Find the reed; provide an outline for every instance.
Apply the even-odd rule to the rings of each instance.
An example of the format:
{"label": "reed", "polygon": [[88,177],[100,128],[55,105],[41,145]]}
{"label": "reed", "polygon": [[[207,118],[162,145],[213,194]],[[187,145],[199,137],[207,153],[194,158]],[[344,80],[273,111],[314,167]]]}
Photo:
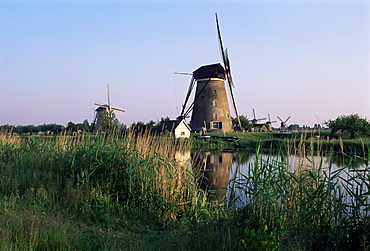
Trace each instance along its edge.
{"label": "reed", "polygon": [[[14,135],[7,133],[1,133],[0,140],[0,194],[3,199],[2,203],[4,212],[24,210],[50,214],[61,213],[82,222],[110,224],[125,216],[124,208],[134,208],[145,211],[148,217],[156,221],[161,221],[185,216],[190,212],[196,210],[197,195],[199,190],[194,175],[188,167],[187,162],[190,157],[191,142],[184,140],[177,140],[167,137],[152,137],[146,133],[138,135],[81,135],[75,136],[61,135],[53,137],[35,136],[21,139]],[[22,214],[17,214],[12,218],[0,220],[2,224],[1,231],[13,233],[15,228],[22,232],[15,236],[24,236],[17,239],[4,237],[1,241],[10,247],[17,245],[17,249],[42,248],[41,237],[44,230],[38,230],[42,220],[38,216],[24,233],[20,230],[26,216]],[[62,228],[54,224],[55,229],[60,229],[59,235],[64,235]],[[4,206],[10,201],[16,201],[8,206]],[[54,243],[63,249],[62,243]],[[32,243],[30,247],[25,247],[26,243]]]}
{"label": "reed", "polygon": [[[241,207],[237,208],[208,204],[207,193],[199,188],[200,174],[189,167],[188,163],[193,145],[191,140],[177,140],[173,138],[151,136],[149,132],[120,134],[98,134],[19,137],[12,133],[0,132],[0,250],[7,250],[182,250],[262,250],[343,250],[354,247],[362,251],[369,247],[368,233],[370,229],[368,214],[370,209],[369,195],[369,154],[352,157],[346,165],[337,169],[324,167],[321,157],[325,142],[312,139],[308,145],[305,134],[298,139],[272,140],[266,145],[261,145],[251,153],[255,159],[246,173],[241,174],[232,181],[234,189],[242,189],[245,199]],[[352,164],[359,158],[367,163],[366,168],[357,168]],[[262,151],[272,153],[266,158],[262,156]],[[300,159],[294,159],[291,155],[300,155]],[[347,148],[344,140],[343,149]],[[363,143],[365,149],[368,143]]]}
{"label": "reed", "polygon": [[299,163],[293,163],[288,150],[276,155],[270,155],[266,158],[262,158],[261,149],[257,149],[254,164],[250,166],[247,173],[243,174],[234,182],[243,192],[246,199],[238,215],[243,218],[245,226],[242,241],[247,250],[261,249],[266,250],[346,250],[350,249],[365,250],[369,249],[369,239],[366,235],[370,229],[370,222],[368,217],[370,210],[370,198],[369,167],[354,169],[351,165],[340,168],[334,170],[331,165],[325,169],[320,153],[313,144],[321,144],[314,141],[308,150],[305,144],[298,144],[298,147],[292,148],[295,156],[299,156]]}

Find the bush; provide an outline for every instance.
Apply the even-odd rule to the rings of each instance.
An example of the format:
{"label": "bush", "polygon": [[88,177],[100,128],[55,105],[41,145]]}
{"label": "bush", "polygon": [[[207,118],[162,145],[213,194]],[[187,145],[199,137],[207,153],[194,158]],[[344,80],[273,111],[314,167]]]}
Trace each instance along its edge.
{"label": "bush", "polygon": [[342,137],[348,135],[348,137],[352,139],[353,138],[361,136],[370,136],[370,122],[365,118],[360,117],[358,114],[353,114],[349,115],[342,115],[338,117],[334,120],[330,120],[324,123],[328,126],[328,127],[332,129],[332,136],[337,135],[335,134],[340,133]]}

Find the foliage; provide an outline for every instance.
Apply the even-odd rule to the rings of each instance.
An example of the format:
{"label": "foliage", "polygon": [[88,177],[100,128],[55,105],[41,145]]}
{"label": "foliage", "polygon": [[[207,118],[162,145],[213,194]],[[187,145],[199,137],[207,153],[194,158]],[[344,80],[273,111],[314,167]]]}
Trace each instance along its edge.
{"label": "foliage", "polygon": [[[239,118],[242,128],[243,131],[250,131],[253,125],[252,124],[247,117],[248,116],[240,115]],[[236,118],[232,118],[233,129],[234,128],[239,128],[239,123],[238,118],[234,117]]]}
{"label": "foliage", "polygon": [[328,127],[332,129],[332,135],[333,135],[338,132],[341,133],[348,133],[350,138],[354,138],[358,136],[370,136],[370,122],[365,118],[360,117],[358,114],[353,114],[349,115],[342,115],[338,117],[334,120],[330,120],[324,123],[328,126]]}
{"label": "foliage", "polygon": [[168,116],[164,117],[161,117],[160,120],[155,120],[157,121],[151,120],[146,123],[141,121],[137,122],[133,122],[130,126],[130,130],[132,131],[143,132],[148,131],[152,128],[158,126],[161,122],[166,121],[170,121],[170,117]]}
{"label": "foliage", "polygon": [[37,127],[39,128],[41,132],[47,133],[51,134],[49,133],[57,134],[61,133],[64,129],[64,126],[53,123],[54,124],[44,124]]}
{"label": "foliage", "polygon": [[86,119],[82,122],[84,123],[80,123],[76,124],[71,121],[69,122],[68,123],[66,128],[67,132],[87,132],[91,131],[91,127],[87,119]]}
{"label": "foliage", "polygon": [[[164,117],[161,117],[160,122],[163,121],[169,121],[170,119],[170,117],[168,116]],[[159,122],[158,121],[158,123],[159,123]]]}
{"label": "foliage", "polygon": [[44,127],[38,126],[40,127],[37,127],[33,125],[27,125],[25,126],[16,126],[15,128],[15,132],[21,134],[27,134],[27,133],[31,134],[31,135],[40,131],[41,131],[42,128],[45,129],[45,125]]}
{"label": "foliage", "polygon": [[124,125],[120,123],[116,116],[113,112],[109,112],[106,110],[102,110],[97,113],[97,118],[95,122],[97,124],[92,125],[94,131],[99,132],[113,133],[122,131],[125,127]]}
{"label": "foliage", "polygon": [[130,129],[133,130],[143,132],[149,130],[154,127],[155,127],[157,123],[155,121],[151,120],[147,123],[141,121],[132,123],[130,126]]}
{"label": "foliage", "polygon": [[299,130],[299,125],[297,124],[292,124],[288,126],[288,130]]}
{"label": "foliage", "polygon": [[13,125],[4,125],[0,126],[0,130],[9,131],[20,134],[20,135],[25,134],[31,134],[29,135],[40,133],[38,132],[43,132],[46,134],[53,134],[55,135],[60,133],[64,130],[64,126],[53,123],[51,124],[45,124],[36,126],[32,125],[24,125],[26,126],[20,125],[17,126]]}

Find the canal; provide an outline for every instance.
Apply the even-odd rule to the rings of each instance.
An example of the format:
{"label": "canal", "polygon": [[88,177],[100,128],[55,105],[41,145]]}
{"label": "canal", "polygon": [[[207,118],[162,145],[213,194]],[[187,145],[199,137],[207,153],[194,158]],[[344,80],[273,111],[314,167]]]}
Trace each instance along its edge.
{"label": "canal", "polygon": [[189,164],[193,172],[200,174],[199,188],[208,193],[208,201],[213,204],[230,205],[238,207],[244,206],[251,196],[251,191],[256,184],[256,179],[268,179],[272,177],[277,177],[277,172],[284,172],[287,177],[292,177],[303,172],[313,175],[317,178],[325,180],[341,189],[346,203],[353,203],[353,197],[359,190],[363,194],[367,194],[365,204],[369,204],[369,187],[370,169],[367,157],[349,156],[340,154],[324,155],[317,154],[305,155],[281,155],[232,150],[221,150],[216,152],[204,151],[199,151],[189,154]]}

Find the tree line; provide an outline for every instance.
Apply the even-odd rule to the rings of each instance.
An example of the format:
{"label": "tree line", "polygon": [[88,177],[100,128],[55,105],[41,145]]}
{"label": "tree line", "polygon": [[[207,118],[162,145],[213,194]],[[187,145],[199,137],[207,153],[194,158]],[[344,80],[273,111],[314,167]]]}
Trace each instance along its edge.
{"label": "tree line", "polygon": [[29,135],[37,134],[40,132],[42,132],[46,134],[58,134],[65,130],[65,128],[63,125],[59,125],[54,123],[50,124],[45,124],[36,126],[34,125],[16,125],[18,126],[12,125],[8,125],[8,124],[0,126],[0,130],[13,132],[19,134],[31,134]]}
{"label": "tree line", "polygon": [[[70,133],[82,133],[99,131],[100,132],[123,131],[127,130],[127,126],[119,122],[114,115],[109,117],[107,115],[98,119],[100,119],[99,126],[96,122],[89,123],[86,118],[82,123],[73,123],[72,121],[68,122],[66,126],[61,125],[53,123],[40,125],[10,125],[8,124],[4,125],[0,125],[0,131],[7,131],[19,134],[21,135],[24,134],[34,135],[39,133],[43,133],[46,135],[55,135],[59,134],[63,132]],[[167,116],[156,121],[152,120],[146,123],[141,121],[132,123],[129,128],[133,130],[142,131],[147,130],[158,125],[162,121],[169,120],[171,119]]]}
{"label": "tree line", "polygon": [[[34,125],[0,125],[0,130],[10,131],[21,135],[24,134],[34,135],[33,134],[43,133],[46,135],[56,135],[63,132],[72,133],[81,133],[97,131],[97,126],[94,122],[89,123],[87,119],[80,123],[75,124],[71,121],[65,126],[53,123],[49,124],[44,124],[36,126]],[[340,136],[345,138],[368,137],[370,136],[370,123],[369,119],[360,117],[358,114],[352,114],[348,115],[340,115],[335,119],[326,121],[325,123],[331,130],[331,136],[336,137]],[[124,131],[128,129],[126,126],[118,121],[113,114],[113,116],[100,119],[99,132],[117,131]],[[145,131],[157,126],[162,121],[170,120],[171,119],[167,116],[156,121],[152,120],[146,123],[141,121],[132,123],[129,128],[130,130],[141,131]],[[241,115],[239,118],[241,122],[242,128],[245,131],[250,131],[252,124],[247,116]],[[234,127],[238,127],[238,120],[233,117],[232,122]]]}

